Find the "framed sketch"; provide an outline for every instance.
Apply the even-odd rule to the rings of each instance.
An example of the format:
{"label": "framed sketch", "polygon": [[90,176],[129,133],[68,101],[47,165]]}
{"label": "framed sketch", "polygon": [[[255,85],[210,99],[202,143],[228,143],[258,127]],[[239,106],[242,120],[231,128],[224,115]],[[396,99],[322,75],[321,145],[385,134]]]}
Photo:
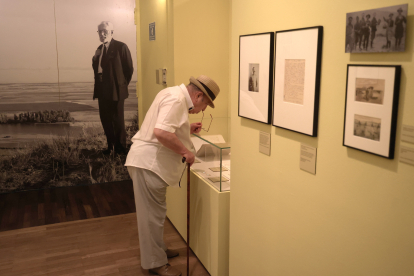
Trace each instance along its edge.
{"label": "framed sketch", "polygon": [[407,19],[408,4],[399,5],[348,13],[346,15],[346,28],[345,51],[347,53],[363,53],[386,52],[401,52],[405,50]]}
{"label": "framed sketch", "polygon": [[276,39],[275,76],[274,75],[275,82],[273,106],[273,125],[278,127],[283,128],[315,137],[317,136],[320,81],[322,50],[323,26],[314,27],[276,32]]}
{"label": "framed sketch", "polygon": [[394,159],[395,136],[396,132],[398,106],[401,66],[385,65],[348,65],[345,112],[343,145],[391,159]]}
{"label": "framed sketch", "polygon": [[264,123],[269,124],[271,120],[272,86],[274,50],[274,32],[263,33],[240,36],[239,53],[239,116]]}

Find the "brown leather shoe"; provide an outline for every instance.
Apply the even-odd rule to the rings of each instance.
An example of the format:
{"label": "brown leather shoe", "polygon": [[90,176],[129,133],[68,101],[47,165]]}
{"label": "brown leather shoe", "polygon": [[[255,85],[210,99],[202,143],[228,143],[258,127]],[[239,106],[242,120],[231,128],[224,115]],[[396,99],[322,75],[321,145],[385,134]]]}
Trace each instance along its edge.
{"label": "brown leather shoe", "polygon": [[178,256],[179,254],[180,253],[176,250],[168,249],[165,251],[167,255],[167,258],[173,258]]}
{"label": "brown leather shoe", "polygon": [[168,263],[165,265],[157,268],[149,269],[149,272],[154,273],[160,276],[180,276],[182,275],[180,271],[171,266]]}

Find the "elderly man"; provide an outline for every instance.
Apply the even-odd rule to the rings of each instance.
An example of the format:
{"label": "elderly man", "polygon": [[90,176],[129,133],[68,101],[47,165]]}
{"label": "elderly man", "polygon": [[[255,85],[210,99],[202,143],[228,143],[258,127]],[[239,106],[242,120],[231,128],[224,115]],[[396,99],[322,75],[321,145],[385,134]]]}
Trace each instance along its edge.
{"label": "elderly man", "polygon": [[133,143],[127,157],[125,165],[133,181],[141,256],[141,267],[162,276],[178,276],[182,273],[168,264],[167,258],[177,256],[178,252],[167,249],[163,241],[164,223],[166,215],[166,187],[171,186],[179,186],[180,179],[185,168],[182,159],[191,166],[195,159],[193,145],[190,138],[190,134],[200,132],[202,126],[200,122],[190,124],[188,114],[196,114],[204,110],[209,106],[214,108],[214,101],[220,91],[218,85],[207,76],[202,75],[197,78],[191,77],[189,84],[166,88],[158,93],[146,115],[140,130],[132,139]]}
{"label": "elderly man", "polygon": [[103,21],[98,26],[98,30],[99,38],[102,43],[97,49],[92,59],[92,65],[95,77],[95,82],[93,99],[98,98],[99,112],[101,121],[107,140],[107,149],[102,152],[109,155],[114,149],[117,154],[126,154],[126,133],[124,119],[124,101],[128,96],[128,86],[131,80],[133,72],[133,64],[130,52],[126,44],[113,39],[113,26],[111,22]]}

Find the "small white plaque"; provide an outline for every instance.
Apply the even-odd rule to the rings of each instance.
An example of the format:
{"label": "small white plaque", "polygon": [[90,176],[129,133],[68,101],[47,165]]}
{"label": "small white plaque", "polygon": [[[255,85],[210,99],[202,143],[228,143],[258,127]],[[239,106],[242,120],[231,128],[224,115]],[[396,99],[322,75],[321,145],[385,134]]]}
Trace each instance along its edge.
{"label": "small white plaque", "polygon": [[301,169],[310,173],[315,174],[316,174],[316,157],[317,149],[313,147],[307,145],[301,144],[300,157],[300,169]]}
{"label": "small white plaque", "polygon": [[400,150],[399,161],[402,162],[407,163],[411,165],[414,165],[414,148],[407,147],[403,146],[400,146]]}
{"label": "small white plaque", "polygon": [[401,140],[405,142],[414,143],[414,126],[404,125],[402,127]]}
{"label": "small white plaque", "polygon": [[269,156],[270,156],[271,144],[271,137],[270,133],[268,133],[260,131],[259,144],[259,150],[260,152]]}

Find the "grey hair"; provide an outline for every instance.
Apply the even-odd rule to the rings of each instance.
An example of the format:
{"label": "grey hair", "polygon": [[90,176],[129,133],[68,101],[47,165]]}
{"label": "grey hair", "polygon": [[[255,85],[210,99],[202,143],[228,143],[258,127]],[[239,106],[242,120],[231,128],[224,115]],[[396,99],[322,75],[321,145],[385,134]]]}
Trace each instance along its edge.
{"label": "grey hair", "polygon": [[198,87],[194,84],[190,82],[188,85],[190,88],[191,86],[191,90],[195,92],[202,92],[204,95],[204,92]]}
{"label": "grey hair", "polygon": [[107,30],[112,30],[113,32],[114,28],[113,24],[109,21],[102,21],[98,26],[99,29],[99,26],[106,26],[107,28]]}

